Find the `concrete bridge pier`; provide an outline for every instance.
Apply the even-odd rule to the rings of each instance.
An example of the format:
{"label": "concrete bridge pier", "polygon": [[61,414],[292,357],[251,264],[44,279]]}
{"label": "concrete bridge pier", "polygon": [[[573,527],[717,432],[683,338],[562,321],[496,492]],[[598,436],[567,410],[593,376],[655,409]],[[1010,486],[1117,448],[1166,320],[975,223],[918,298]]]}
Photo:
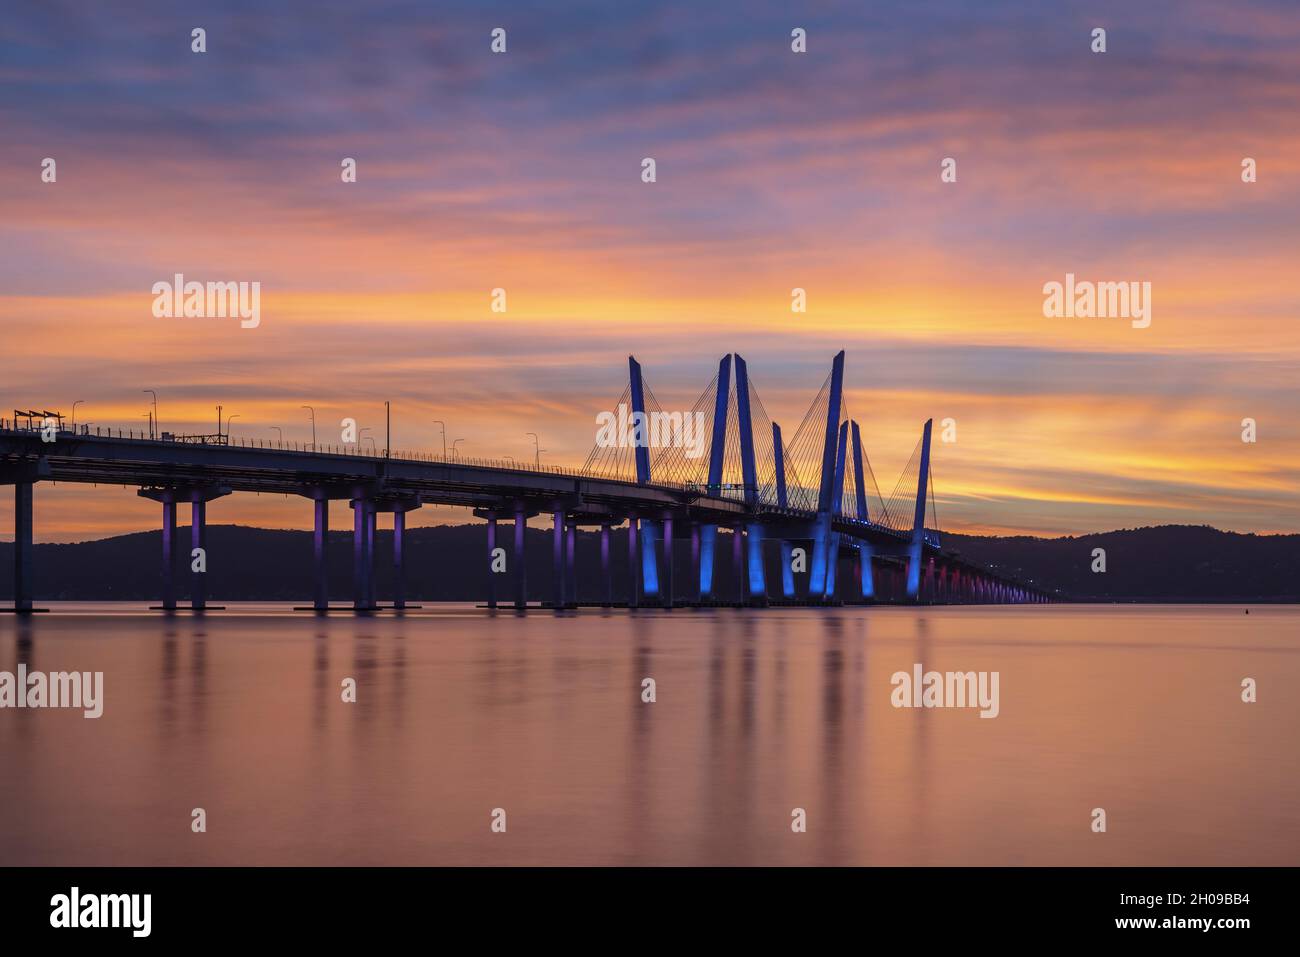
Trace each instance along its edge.
{"label": "concrete bridge pier", "polygon": [[[369,546],[373,555],[377,510],[391,511],[393,515],[393,608],[398,611],[408,607],[406,601],[407,581],[404,544],[405,534],[405,514],[409,511],[420,508],[422,503],[415,497],[402,496],[393,498],[387,498],[380,502],[373,502],[371,508],[369,536]],[[371,604],[377,606],[374,595],[373,558],[372,558],[370,579],[371,595]],[[491,519],[493,531],[495,527],[495,519]]]}
{"label": "concrete bridge pier", "polygon": [[553,564],[552,587],[552,608],[558,611],[564,607],[566,598],[564,550],[565,544],[565,517],[563,508],[557,507],[553,510]]}
{"label": "concrete bridge pier", "polygon": [[638,594],[639,590],[638,575],[638,520],[636,516],[628,515],[628,558],[629,578],[628,607],[634,609],[638,607]]}
{"label": "concrete bridge pier", "polygon": [[602,607],[611,607],[613,603],[613,587],[610,548],[611,534],[611,525],[608,520],[601,523],[600,536],[600,552],[603,595]]}
{"label": "concrete bridge pier", "polygon": [[15,494],[14,585],[14,613],[31,613],[33,609],[34,574],[33,555],[33,482],[20,480],[14,483]]}
{"label": "concrete bridge pier", "polygon": [[663,563],[662,588],[662,599],[665,606],[671,610],[674,606],[674,546],[673,531],[674,521],[671,514],[665,514],[663,520]]}
{"label": "concrete bridge pier", "polygon": [[487,521],[487,608],[495,610],[497,606],[495,583],[495,571],[493,567],[497,536],[497,521],[495,516],[488,516]]}
{"label": "concrete bridge pier", "polygon": [[522,501],[516,501],[514,513],[514,533],[513,550],[515,590],[515,609],[521,611],[527,606],[527,572],[525,552],[525,537],[528,514]]}
{"label": "concrete bridge pier", "polygon": [[576,565],[577,524],[576,519],[570,519],[566,525],[566,569],[565,574],[566,594],[565,607],[576,608],[578,603],[577,594],[578,579]]}
{"label": "concrete bridge pier", "polygon": [[782,595],[785,600],[792,600],[795,596],[795,587],[792,562],[793,562],[793,543],[783,539],[780,543],[780,556],[782,571]]}
{"label": "concrete bridge pier", "polygon": [[190,490],[191,514],[191,609],[197,611],[202,611],[208,608],[206,600],[207,592],[206,584],[207,572],[206,519],[206,505],[208,501],[230,494],[228,489],[209,487],[195,487]]}
{"label": "concrete bridge pier", "polygon": [[695,584],[697,601],[703,598],[700,588],[700,554],[701,546],[699,525],[691,521],[690,528],[691,579]]}
{"label": "concrete bridge pier", "polygon": [[747,557],[748,597],[750,603],[764,608],[767,604],[767,593],[765,569],[763,563],[763,526],[757,523],[750,523],[746,534],[747,544],[746,553]]}
{"label": "concrete bridge pier", "polygon": [[868,600],[874,600],[876,595],[874,570],[873,565],[873,553],[870,545],[863,541],[858,548],[859,577],[861,597]]}
{"label": "concrete bridge pier", "polygon": [[736,577],[737,601],[742,607],[746,604],[746,580],[744,562],[744,539],[743,526],[737,525],[732,528],[732,567]]}
{"label": "concrete bridge pier", "polygon": [[160,498],[162,509],[162,564],[161,573],[162,609],[169,612],[176,611],[176,601],[174,579],[174,542],[176,526],[176,497],[174,491],[165,489]]}
{"label": "concrete bridge pier", "polygon": [[314,523],[313,536],[313,609],[318,612],[325,612],[328,608],[329,595],[327,554],[329,530],[329,499],[319,492],[313,500]]}
{"label": "concrete bridge pier", "polygon": [[368,612],[375,609],[373,598],[373,561],[374,501],[368,497],[360,496],[353,499],[350,504],[353,511],[353,610],[360,612]]}

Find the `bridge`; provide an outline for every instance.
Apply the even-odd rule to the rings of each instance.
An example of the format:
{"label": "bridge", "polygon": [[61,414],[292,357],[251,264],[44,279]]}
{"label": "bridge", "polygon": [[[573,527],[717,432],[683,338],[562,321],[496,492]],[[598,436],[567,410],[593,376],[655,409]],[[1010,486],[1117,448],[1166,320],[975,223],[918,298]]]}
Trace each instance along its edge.
{"label": "bridge", "polygon": [[[942,546],[932,490],[931,421],[925,422],[911,459],[888,496],[882,496],[844,395],[844,355],[841,351],[798,428],[787,442],[778,423],[769,419],[740,354],[721,357],[716,377],[688,410],[664,412],[634,356],[628,359],[628,384],[604,422],[584,467],[574,470],[383,449],[232,440],[226,435],[189,436],[66,426],[58,413],[16,410],[13,421],[0,420],[0,482],[15,488],[14,603],[12,611],[28,614],[34,610],[33,491],[40,481],[131,486],[161,506],[160,610],[178,610],[174,550],[178,504],[191,506],[191,555],[204,557],[190,567],[189,609],[207,610],[205,571],[207,503],[238,492],[291,494],[313,501],[314,592],[309,610],[331,611],[326,574],[330,500],[347,500],[353,512],[351,612],[406,608],[405,514],[426,504],[466,506],[485,523],[485,547],[479,558],[489,569],[486,603],[491,609],[511,601],[495,585],[509,550],[498,544],[498,522],[512,523],[513,607],[527,609],[526,522],[543,514],[553,522],[550,609],[576,607],[576,531],[598,526],[604,605],[650,606],[863,603],[1027,603],[1060,600],[1059,594],[971,563]],[[392,513],[394,584],[389,606],[378,604],[373,575],[377,514]],[[611,530],[626,524],[629,575],[617,602],[610,558]],[[723,529],[729,532],[736,593],[720,596],[714,586]],[[675,579],[685,540],[689,538],[690,578],[683,590]]]}

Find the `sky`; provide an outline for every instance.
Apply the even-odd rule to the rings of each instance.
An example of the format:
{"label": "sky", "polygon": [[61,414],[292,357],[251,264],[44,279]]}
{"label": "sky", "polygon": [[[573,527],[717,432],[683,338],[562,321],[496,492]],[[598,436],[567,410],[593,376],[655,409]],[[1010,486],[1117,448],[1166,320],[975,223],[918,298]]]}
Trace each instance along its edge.
{"label": "sky", "polygon": [[[53,408],[103,427],[145,429],[153,388],[163,429],[211,432],[221,404],[238,439],[310,441],[313,405],[320,442],[338,442],[345,416],[383,440],[384,400],[393,402],[393,447],[440,451],[443,434],[464,456],[531,458],[537,431],[547,464],[580,466],[595,442],[597,413],[615,408],[634,353],[664,408],[690,408],[727,352],[742,353],[768,413],[792,431],[821,386],[836,351],[846,349],[846,397],[882,489],[906,466],[926,418],[955,420],[956,442],[935,442],[933,474],[941,527],[971,533],[1062,535],[1174,522],[1250,532],[1300,532],[1300,332],[1295,241],[1300,222],[1300,10],[1293,2],[1027,2],[403,3],[300,2],[16,3],[0,22],[0,299],[3,407]],[[120,488],[42,486],[36,493],[37,540],[75,540],[158,527],[157,507]],[[180,273],[188,279],[261,283],[261,320],[154,317],[152,285]],[[1044,285],[1070,273],[1080,280],[1151,283],[1151,321],[1044,316]],[[312,520],[307,500],[242,495],[209,505],[208,521],[304,529]],[[410,524],[468,520],[464,510],[424,507]],[[0,530],[12,531],[12,495],[0,496]],[[342,159],[356,159],[357,182],[342,182]],[[806,289],[807,312],[792,312],[792,289]],[[206,30],[206,53],[191,52],[193,28]],[[791,51],[793,29],[806,30],[807,53]],[[490,50],[495,27],[506,30],[506,53]],[[1244,418],[1256,420],[1257,442],[1242,442]],[[956,160],[956,182],[941,181],[943,159]],[[1242,182],[1244,158],[1256,160],[1257,181]],[[642,181],[643,158],[655,159],[656,182]],[[44,158],[56,160],[56,182],[42,181]],[[496,288],[506,290],[506,313],[491,311]],[[1092,52],[1096,27],[1106,29],[1106,52]]]}

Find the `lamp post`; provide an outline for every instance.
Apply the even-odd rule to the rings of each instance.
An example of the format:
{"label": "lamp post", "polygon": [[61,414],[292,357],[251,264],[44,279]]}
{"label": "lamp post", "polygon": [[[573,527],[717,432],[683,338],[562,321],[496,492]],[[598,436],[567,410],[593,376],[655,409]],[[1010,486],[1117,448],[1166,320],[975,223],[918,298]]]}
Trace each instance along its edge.
{"label": "lamp post", "polygon": [[464,438],[458,438],[453,441],[452,448],[452,456],[453,460],[457,459],[458,455],[456,445],[464,440]]}
{"label": "lamp post", "polygon": [[444,461],[447,456],[445,433],[445,424],[440,420],[434,420],[434,424],[438,424],[441,429],[443,456]]}
{"label": "lamp post", "polygon": [[151,389],[145,389],[141,392],[151,394],[153,402],[153,413],[151,421],[151,426],[150,439],[154,438],[154,427],[158,424],[157,405],[157,399],[156,392]]}
{"label": "lamp post", "polygon": [[277,432],[278,436],[278,446],[283,447],[283,441],[282,428],[275,426],[269,427]]}
{"label": "lamp post", "polygon": [[540,452],[546,450],[541,450],[539,446],[538,434],[531,432],[525,434],[534,438],[535,450],[535,468],[540,471]]}
{"label": "lamp post", "polygon": [[312,427],[312,451],[316,452],[316,435],[314,413],[314,408],[308,405],[302,405],[301,407],[308,410],[310,414]]}
{"label": "lamp post", "polygon": [[226,428],[227,440],[229,440],[230,434],[230,423],[235,417],[239,417],[239,414],[233,414],[227,417],[227,423]]}
{"label": "lamp post", "polygon": [[73,402],[72,411],[72,430],[75,435],[76,429],[76,406],[83,403],[86,400],[77,400]]}

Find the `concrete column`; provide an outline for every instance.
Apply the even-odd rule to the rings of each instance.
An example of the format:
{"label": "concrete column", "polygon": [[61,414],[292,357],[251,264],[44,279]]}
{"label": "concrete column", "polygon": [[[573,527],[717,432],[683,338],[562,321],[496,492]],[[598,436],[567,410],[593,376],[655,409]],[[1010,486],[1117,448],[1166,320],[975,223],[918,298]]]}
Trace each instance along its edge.
{"label": "concrete column", "polygon": [[367,571],[366,578],[367,590],[366,595],[367,607],[376,609],[377,605],[375,594],[374,553],[377,527],[377,508],[375,502],[367,500],[366,505],[366,516],[367,520],[366,535],[366,559]]}
{"label": "concrete column", "polygon": [[764,607],[767,601],[767,592],[765,570],[763,563],[763,526],[758,523],[750,523],[747,532],[747,569],[749,578],[748,595],[750,601]]}
{"label": "concrete column", "polygon": [[33,604],[33,482],[17,481],[15,485],[15,532],[14,555],[14,607],[17,612],[31,611]]}
{"label": "concrete column", "polygon": [[353,610],[365,610],[369,608],[369,588],[368,579],[370,570],[369,553],[366,540],[369,527],[368,508],[366,499],[355,499],[352,503],[354,515],[353,566]]}
{"label": "concrete column", "polygon": [[576,541],[576,534],[577,530],[576,521],[570,521],[566,528],[566,570],[565,574],[566,594],[566,607],[577,607]]}
{"label": "concrete column", "polygon": [[736,585],[737,589],[737,600],[743,606],[745,602],[745,572],[743,554],[743,529],[739,526],[732,528],[732,543],[733,547],[732,566],[737,579]]}
{"label": "concrete column", "polygon": [[860,585],[860,594],[863,599],[875,599],[874,567],[870,545],[860,544],[858,550],[858,570]]}
{"label": "concrete column", "polygon": [[829,602],[834,602],[836,595],[840,537],[838,533],[831,532],[827,538],[827,550],[824,599]]}
{"label": "concrete column", "polygon": [[784,599],[789,600],[795,598],[795,587],[792,564],[793,560],[792,552],[794,547],[790,541],[782,540],[780,544],[780,558],[782,566],[782,593]]}
{"label": "concrete column", "polygon": [[514,567],[515,589],[515,607],[519,610],[525,609],[527,602],[527,583],[525,549],[526,513],[521,502],[516,504],[514,526]]}
{"label": "concrete column", "polygon": [[497,608],[495,581],[495,572],[493,568],[493,554],[496,548],[496,534],[497,528],[495,515],[487,518],[487,605],[489,609]]}
{"label": "concrete column", "polygon": [[553,573],[552,604],[555,609],[562,609],[565,604],[564,547],[564,537],[565,529],[563,509],[556,509],[553,513]]}
{"label": "concrete column", "polygon": [[609,522],[602,522],[600,536],[600,548],[601,568],[603,584],[603,607],[610,607],[613,603],[613,592],[612,571],[610,557],[610,545],[611,527]]}
{"label": "concrete column", "polygon": [[692,521],[690,528],[691,558],[691,576],[696,585],[696,595],[697,601],[704,596],[700,592],[700,554],[701,550],[700,531],[699,526]]}
{"label": "concrete column", "polygon": [[[394,576],[393,592],[394,596],[393,605],[394,609],[402,609],[406,607],[405,594],[404,542],[405,513],[400,506],[393,511],[393,554]],[[495,520],[491,520],[494,531]]]}
{"label": "concrete column", "polygon": [[663,561],[664,565],[662,589],[664,603],[670,610],[674,604],[674,581],[673,568],[674,564],[673,531],[673,517],[669,515],[664,518],[663,524],[664,532]]}
{"label": "concrete column", "polygon": [[638,573],[637,520],[636,516],[628,516],[628,552],[629,574],[629,585],[628,604],[630,608],[636,608],[638,604]]}
{"label": "concrete column", "polygon": [[163,493],[162,504],[162,605],[164,610],[174,611],[176,607],[174,580],[174,542],[176,522],[176,505],[174,493],[168,491]]}
{"label": "concrete column", "polygon": [[[195,559],[193,549],[201,549],[203,556],[203,566],[206,570],[206,504],[202,491],[194,490],[191,496],[192,513],[191,524],[191,567],[193,570]],[[206,606],[206,572],[191,571],[191,606],[193,610],[203,610]]]}
{"label": "concrete column", "polygon": [[328,609],[328,569],[327,558],[329,503],[328,499],[322,496],[313,501],[314,509],[313,559],[314,583],[313,608],[319,612]]}

